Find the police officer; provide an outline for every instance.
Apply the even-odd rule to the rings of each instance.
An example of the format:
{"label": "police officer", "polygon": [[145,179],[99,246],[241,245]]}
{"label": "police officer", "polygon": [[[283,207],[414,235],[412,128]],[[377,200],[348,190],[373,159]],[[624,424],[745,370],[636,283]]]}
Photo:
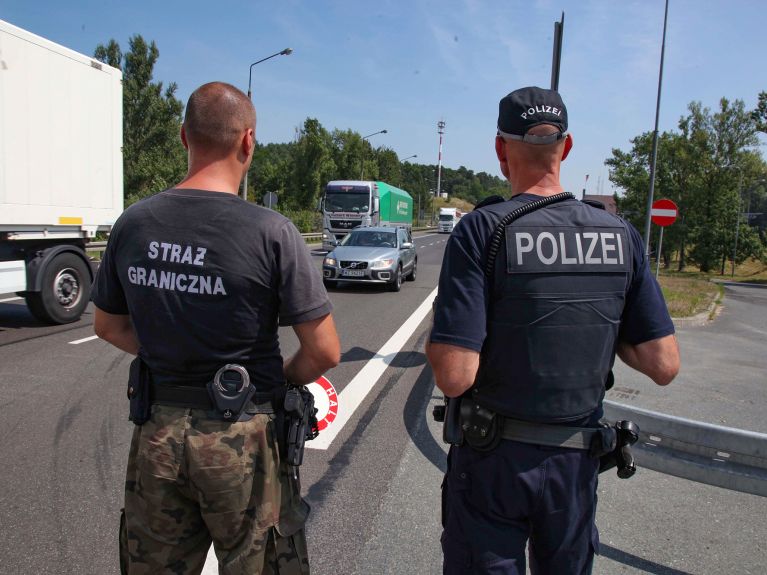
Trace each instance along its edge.
{"label": "police officer", "polygon": [[[530,570],[537,574],[590,574],[599,539],[595,523],[598,459],[593,452],[607,379],[616,355],[659,385],[667,385],[679,371],[679,356],[672,323],[659,288],[649,270],[638,231],[620,218],[574,199],[554,197],[564,192],[559,182],[560,164],[572,149],[572,136],[567,133],[567,111],[558,92],[529,86],[512,92],[500,101],[495,148],[502,172],[511,184],[512,198],[468,213],[453,232],[446,247],[427,355],[438,387],[450,398],[461,398],[464,444],[451,447],[443,490],[443,530],[444,573],[525,573],[525,546],[529,540]],[[488,264],[493,232],[506,215],[523,206],[530,211],[500,228],[495,245],[497,256]],[[530,202],[559,200],[537,209]]]}
{"label": "police officer", "polygon": [[[252,160],[255,143],[255,111],[249,99],[236,87],[215,81],[201,86],[189,98],[180,137],[188,153],[188,174],[178,185],[128,207],[115,224],[94,285],[95,333],[118,348],[139,357],[140,380],[151,382],[151,414],[143,425],[134,427],[125,486],[125,506],[121,529],[121,568],[132,575],[200,573],[212,541],[222,574],[309,573],[303,528],[309,506],[301,499],[297,471],[281,462],[273,419],[280,406],[268,399],[288,381],[297,384],[309,383],[339,362],[339,344],[326,291],[297,229],[281,214],[240,200],[237,189]],[[218,371],[221,378],[237,378],[236,390],[255,388],[239,417],[216,410],[207,387]],[[283,363],[278,340],[278,325],[291,325],[300,343],[298,351]]]}

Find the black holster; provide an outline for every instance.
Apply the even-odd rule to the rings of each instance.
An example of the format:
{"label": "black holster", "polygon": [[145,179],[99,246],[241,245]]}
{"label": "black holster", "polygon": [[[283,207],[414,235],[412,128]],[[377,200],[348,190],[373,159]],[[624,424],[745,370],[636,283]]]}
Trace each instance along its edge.
{"label": "black holster", "polygon": [[127,392],[127,396],[129,400],[129,420],[138,426],[143,425],[151,417],[151,406],[150,391],[151,379],[148,367],[138,355],[130,364],[128,387]]}
{"label": "black holster", "polygon": [[490,451],[497,447],[502,438],[502,426],[503,418],[493,411],[481,406],[469,398],[463,398],[460,402],[459,416],[465,442],[472,448],[478,451]]}
{"label": "black holster", "polygon": [[435,421],[443,423],[443,441],[447,444],[458,446],[464,445],[464,436],[461,424],[460,415],[461,397],[451,398],[444,396],[444,404],[433,406],[432,416]]}
{"label": "black holster", "polygon": [[615,447],[611,451],[599,455],[600,463],[599,474],[617,466],[617,476],[622,479],[630,478],[636,471],[636,466],[634,458],[630,448],[638,440],[640,431],[639,427],[631,421],[621,419],[607,429],[614,430],[615,436]]}
{"label": "black holster", "polygon": [[317,410],[314,406],[314,396],[303,386],[288,385],[275,391],[274,403],[276,414],[276,427],[281,458],[290,466],[297,467],[302,465],[305,447],[305,441],[314,439],[319,435],[318,423],[316,416]]}

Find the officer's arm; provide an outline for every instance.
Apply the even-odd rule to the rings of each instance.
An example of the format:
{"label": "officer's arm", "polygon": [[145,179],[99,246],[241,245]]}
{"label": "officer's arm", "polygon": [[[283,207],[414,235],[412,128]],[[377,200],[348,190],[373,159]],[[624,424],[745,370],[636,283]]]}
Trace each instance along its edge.
{"label": "officer's arm", "polygon": [[299,339],[300,346],[298,351],[290,358],[285,361],[284,368],[284,374],[287,380],[296,384],[305,384],[313,382],[320,376],[340,362],[340,344],[332,316],[328,314],[320,318],[291,326]]}
{"label": "officer's arm", "polygon": [[137,355],[139,348],[139,342],[129,315],[117,315],[108,313],[95,306],[94,331],[97,336],[124,351],[133,355]]}
{"label": "officer's arm", "polygon": [[458,397],[471,387],[475,380],[479,365],[479,352],[466,348],[448,344],[427,342],[425,349],[427,357],[432,369],[437,387],[448,397]]}
{"label": "officer's arm", "polygon": [[634,345],[623,342],[619,343],[617,352],[622,361],[634,369],[648,376],[658,385],[666,385],[671,382],[678,373],[680,366],[680,357],[677,342],[674,334]]}

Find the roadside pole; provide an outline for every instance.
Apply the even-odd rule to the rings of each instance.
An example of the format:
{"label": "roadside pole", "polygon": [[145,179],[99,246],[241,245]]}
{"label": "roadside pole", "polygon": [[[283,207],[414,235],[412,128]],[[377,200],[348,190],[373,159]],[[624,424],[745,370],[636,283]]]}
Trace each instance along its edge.
{"label": "roadside pole", "polygon": [[[661,199],[653,202],[650,212],[651,221],[661,227],[660,232],[659,243],[656,260],[657,260],[656,271],[656,281],[659,276],[660,261],[662,256],[662,251],[663,231],[664,227],[668,226],[674,223],[678,215],[678,209],[675,203],[668,199]],[[649,257],[649,247],[647,253]]]}
{"label": "roadside pole", "polygon": [[660,231],[658,251],[658,256],[656,259],[656,272],[655,277],[657,281],[659,275],[659,271],[662,254],[662,246],[664,226],[660,226]]}

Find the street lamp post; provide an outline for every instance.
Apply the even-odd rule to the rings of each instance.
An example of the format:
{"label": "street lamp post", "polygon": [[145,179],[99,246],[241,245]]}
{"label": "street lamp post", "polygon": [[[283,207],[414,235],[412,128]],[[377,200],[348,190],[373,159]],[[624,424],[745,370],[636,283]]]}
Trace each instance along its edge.
{"label": "street lamp post", "polygon": [[409,156],[401,160],[400,161],[400,162],[404,162],[405,161],[413,158],[417,158],[417,154],[416,154]]}
{"label": "street lamp post", "polygon": [[[252,69],[255,65],[280,55],[289,55],[294,51],[290,48],[286,48],[281,51],[259,60],[251,64],[249,70],[249,75],[247,96],[250,101],[251,98]],[[243,180],[242,193],[243,200],[247,200],[248,170],[247,169]]]}
{"label": "street lamp post", "polygon": [[660,65],[656,105],[655,124],[653,135],[650,165],[650,183],[647,203],[645,229],[645,253],[648,260],[650,251],[649,247],[651,227],[651,214],[654,192],[658,142],[659,116],[665,51],[668,8],[668,0],[666,0],[665,7],[662,44],[661,49]]}
{"label": "street lamp post", "polygon": [[[741,167],[735,164],[724,166],[724,169],[737,169],[739,172],[738,199],[736,214],[735,235],[731,269],[731,277],[734,277],[736,261],[740,216],[743,175],[743,171]],[[724,272],[724,266],[723,266],[722,272]]]}
{"label": "street lamp post", "polygon": [[362,138],[363,144],[361,158],[362,156],[361,165],[361,171],[360,180],[362,181],[364,177],[364,156],[365,154],[364,141],[373,136],[380,134],[385,134],[389,132],[385,129],[376,132],[368,135]]}

